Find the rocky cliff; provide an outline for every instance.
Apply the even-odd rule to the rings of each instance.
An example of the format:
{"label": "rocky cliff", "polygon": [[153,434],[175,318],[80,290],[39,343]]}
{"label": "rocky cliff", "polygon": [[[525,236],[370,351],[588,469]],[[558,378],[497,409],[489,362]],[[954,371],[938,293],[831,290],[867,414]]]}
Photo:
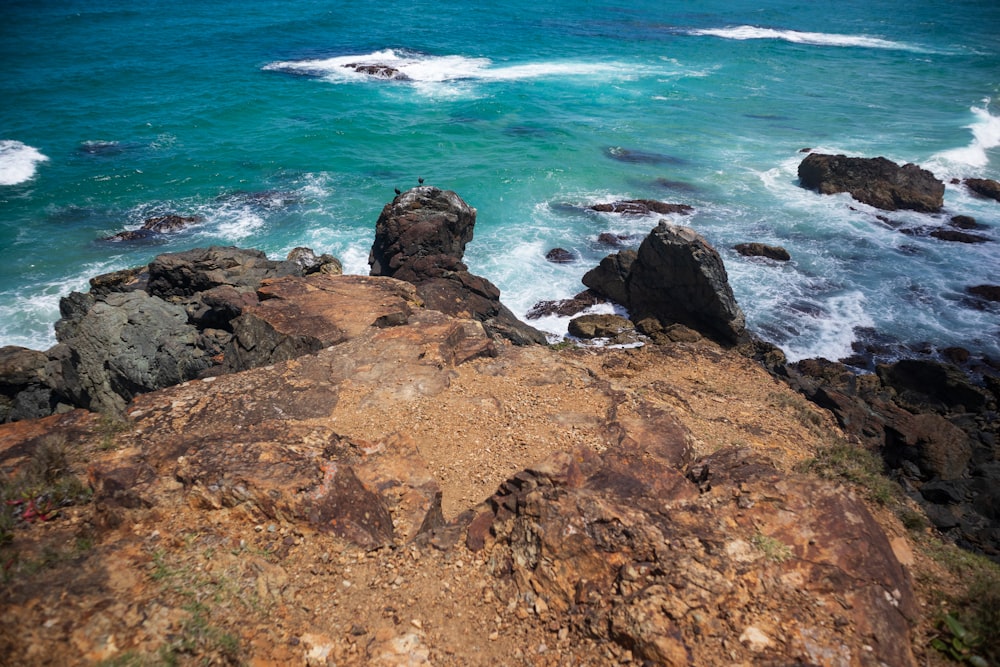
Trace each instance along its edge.
{"label": "rocky cliff", "polygon": [[[731,664],[910,665],[936,660],[928,645],[935,621],[929,576],[941,576],[920,549],[928,533],[907,529],[850,476],[816,462],[858,450],[833,419],[748,357],[702,337],[630,349],[524,345],[530,329],[492,306],[443,312],[426,285],[443,280],[447,291],[474,281],[461,263],[462,240],[452,252],[427,251],[432,233],[407,246],[396,235],[372,254],[374,269],[421,270],[410,283],[386,275],[344,276],[277,265],[250,290],[222,279],[163,299],[142,286],[107,293],[119,300],[160,298],[203,338],[209,328],[219,350],[204,368],[178,384],[115,395],[127,406],[101,415],[80,408],[0,426],[0,463],[4,476],[0,653],[12,664],[495,665]],[[42,386],[51,358],[15,351],[5,362],[10,382]],[[451,196],[422,187],[400,196],[383,215],[429,211],[445,225],[453,220],[425,200]],[[91,294],[75,299],[86,316],[111,297]],[[220,279],[230,275],[214,250],[207,272]],[[169,284],[194,284],[197,272],[180,272]],[[397,261],[393,246],[413,250]]]}

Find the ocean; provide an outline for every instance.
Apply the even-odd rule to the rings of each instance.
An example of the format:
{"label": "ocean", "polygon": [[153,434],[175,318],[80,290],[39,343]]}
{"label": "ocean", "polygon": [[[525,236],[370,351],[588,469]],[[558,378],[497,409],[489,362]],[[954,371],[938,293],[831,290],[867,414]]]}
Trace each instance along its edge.
{"label": "ocean", "polygon": [[[628,198],[648,198],[692,205],[695,213],[670,220],[693,227],[719,250],[751,329],[795,358],[849,356],[853,343],[877,340],[909,348],[961,347],[1000,359],[1000,310],[975,303],[964,291],[971,285],[1000,282],[1000,203],[973,197],[963,187],[948,183],[943,214],[880,213],[843,195],[822,196],[798,187],[796,169],[804,149],[917,163],[941,178],[1000,177],[1000,4],[981,0],[846,0],[831,6],[787,0],[505,2],[190,0],[5,0],[0,26],[0,345],[52,346],[59,299],[97,274],[146,263],[156,254],[212,244],[260,248],[276,259],[302,244],[341,257],[347,273],[365,273],[376,219],[395,191],[425,183],[454,191],[479,211],[475,237],[465,253],[470,270],[498,284],[503,301],[521,317],[537,300],[566,298],[583,289],[579,278],[612,250],[597,241],[602,232],[620,235],[634,248],[659,219],[587,212],[584,206]],[[104,238],[167,213],[200,217],[188,230],[142,241],[113,243]],[[989,243],[943,242],[924,233],[960,214],[975,217]],[[793,259],[780,265],[739,256],[732,247],[747,240],[782,245]],[[407,78],[392,81],[342,67],[355,63],[392,65]],[[578,258],[570,264],[547,263],[545,253],[559,246]],[[556,335],[565,333],[566,321],[550,317],[534,324]]]}

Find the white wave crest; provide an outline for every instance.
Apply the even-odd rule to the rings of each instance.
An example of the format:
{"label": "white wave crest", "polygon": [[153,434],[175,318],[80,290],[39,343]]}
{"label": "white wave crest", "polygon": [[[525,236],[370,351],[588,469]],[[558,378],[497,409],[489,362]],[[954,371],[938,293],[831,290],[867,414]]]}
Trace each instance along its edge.
{"label": "white wave crest", "polygon": [[0,185],[15,185],[27,181],[34,177],[37,163],[50,159],[36,149],[19,141],[9,140],[0,140]]}
{"label": "white wave crest", "polygon": [[784,30],[745,25],[724,28],[696,29],[685,31],[691,36],[712,36],[736,40],[769,39],[783,40],[794,43],[822,46],[853,47],[900,50],[919,52],[927,52],[923,48],[905,43],[862,35],[851,35]]}
{"label": "white wave crest", "polygon": [[990,99],[985,99],[982,107],[973,106],[970,110],[974,117],[974,121],[966,127],[972,131],[973,138],[969,145],[959,148],[947,150],[936,154],[931,158],[932,166],[938,167],[935,173],[941,172],[950,174],[950,166],[981,168],[988,166],[989,160],[989,150],[1000,146],[1000,117],[990,113],[989,106]]}
{"label": "white wave crest", "polygon": [[474,58],[455,55],[437,56],[400,50],[387,49],[363,55],[340,56],[324,59],[274,62],[264,66],[263,70],[282,71],[319,77],[332,82],[345,82],[369,79],[372,75],[357,71],[356,66],[381,66],[393,68],[399,72],[398,79],[418,83],[439,83],[469,80],[488,81],[506,81],[550,77],[585,76],[604,76],[628,73],[621,64],[586,63],[569,61],[557,61],[495,67],[489,58]]}

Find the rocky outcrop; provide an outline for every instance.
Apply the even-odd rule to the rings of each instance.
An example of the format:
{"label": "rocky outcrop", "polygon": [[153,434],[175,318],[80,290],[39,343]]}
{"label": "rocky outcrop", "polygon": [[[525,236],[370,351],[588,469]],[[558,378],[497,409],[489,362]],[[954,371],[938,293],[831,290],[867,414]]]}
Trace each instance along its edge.
{"label": "rocky outcrop", "polygon": [[640,246],[626,284],[628,299],[627,308],[635,321],[653,317],[665,324],[682,324],[698,331],[715,340],[728,344],[739,343],[745,336],[745,317],[734,296],[721,257],[704,239],[690,228],[675,226],[661,221]]}
{"label": "rocky outcrop", "polygon": [[923,212],[939,212],[943,204],[944,184],[930,173],[913,164],[899,165],[883,157],[871,158],[862,158],[811,153],[799,164],[798,173],[801,186],[824,194],[849,193],[860,202],[885,210],[905,209]]}
{"label": "rocky outcrop", "polygon": [[500,290],[487,279],[469,273],[462,259],[465,247],[472,238],[477,213],[455,193],[430,186],[420,186],[401,194],[384,207],[376,224],[375,239],[369,258],[372,276],[392,277],[414,284],[427,307],[460,317],[470,317],[480,321],[493,336],[508,340],[518,345],[543,344],[547,341],[543,333],[521,322],[499,299]]}
{"label": "rocky outcrop", "polygon": [[859,374],[841,364],[824,360],[805,360],[786,367],[787,381],[818,405],[831,411],[845,432],[858,439],[862,446],[879,453],[909,496],[923,507],[933,525],[961,545],[996,558],[1000,557],[1000,522],[988,504],[995,495],[990,489],[1000,487],[1000,471],[993,465],[999,433],[995,417],[997,394],[986,387],[974,385],[967,374],[955,366],[930,360],[908,359],[877,367],[877,374]]}
{"label": "rocky outcrop", "polygon": [[616,343],[624,342],[635,331],[635,325],[628,319],[618,315],[608,314],[589,314],[572,319],[568,326],[568,333],[572,336],[585,339],[600,338],[607,338]]}
{"label": "rocky outcrop", "polygon": [[642,216],[654,214],[680,214],[685,215],[689,214],[694,210],[691,206],[684,204],[676,204],[646,199],[638,199],[636,200],[624,200],[589,206],[588,209],[592,211],[614,213],[627,216]]}
{"label": "rocky outcrop", "polygon": [[992,179],[967,178],[962,181],[968,189],[980,196],[993,199],[1000,202],[1000,183]]}
{"label": "rocky outcrop", "polygon": [[576,260],[576,256],[571,251],[557,247],[548,251],[545,256],[547,261],[559,264],[571,263]]}
{"label": "rocky outcrop", "polygon": [[[659,665],[717,664],[719,641],[737,663],[834,664],[864,664],[868,658],[890,665],[916,665],[909,646],[909,622],[919,614],[908,576],[898,562],[887,539],[865,507],[854,496],[808,478],[780,474],[767,463],[740,450],[724,450],[684,467],[684,430],[662,416],[644,435],[657,437],[626,440],[603,456],[587,451],[560,454],[507,480],[470,523],[469,545],[487,550],[496,575],[510,580],[517,596],[536,608],[567,617],[572,628],[582,636],[620,644],[640,660]],[[853,626],[848,635],[838,629]]]}
{"label": "rocky outcrop", "polygon": [[542,301],[534,305],[526,315],[526,319],[531,320],[549,316],[573,316],[596,304],[607,303],[607,298],[593,290],[588,289],[575,295],[569,299]]}
{"label": "rocky outcrop", "polygon": [[745,243],[737,244],[734,248],[740,255],[752,257],[763,257],[777,261],[789,261],[791,257],[787,250],[780,246],[774,246],[756,242]]}
{"label": "rocky outcrop", "polygon": [[745,317],[733,294],[723,262],[717,251],[692,229],[661,221],[642,243],[637,251],[624,251],[604,257],[599,266],[584,275],[583,283],[592,290],[625,307],[635,323],[652,318],[660,323],[660,328],[678,324],[697,331],[712,339],[727,345],[738,344],[746,338]]}

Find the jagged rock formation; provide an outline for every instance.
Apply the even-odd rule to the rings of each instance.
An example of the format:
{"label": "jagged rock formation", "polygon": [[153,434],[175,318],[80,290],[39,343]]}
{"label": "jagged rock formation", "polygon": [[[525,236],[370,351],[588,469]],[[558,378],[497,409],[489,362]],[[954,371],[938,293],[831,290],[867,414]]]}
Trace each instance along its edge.
{"label": "jagged rock formation", "polygon": [[780,246],[776,246],[755,242],[737,244],[734,248],[740,255],[755,257],[755,256],[764,257],[777,261],[789,261],[791,257],[787,250]]}
{"label": "jagged rock formation", "polygon": [[477,213],[455,193],[430,186],[419,186],[401,194],[384,207],[376,224],[375,240],[369,258],[371,275],[392,277],[415,284],[420,297],[431,308],[456,316],[473,318],[482,322],[491,335],[521,345],[546,343],[546,337],[543,333],[523,323],[499,300],[500,292],[489,280],[469,273],[462,259],[466,245],[472,238]]}
{"label": "jagged rock formation", "polygon": [[802,187],[815,190],[822,194],[849,193],[860,202],[885,210],[907,209],[923,212],[939,212],[943,204],[944,184],[929,172],[913,164],[899,165],[883,157],[862,158],[811,153],[799,165],[798,174]]}
{"label": "jagged rock formation", "polygon": [[650,318],[665,326],[682,324],[724,344],[731,345],[739,343],[746,337],[745,317],[732,292],[721,257],[704,239],[690,228],[675,226],[662,220],[643,242],[637,252],[623,251],[606,257],[598,267],[584,275],[583,282],[589,288],[626,307],[635,323]]}

